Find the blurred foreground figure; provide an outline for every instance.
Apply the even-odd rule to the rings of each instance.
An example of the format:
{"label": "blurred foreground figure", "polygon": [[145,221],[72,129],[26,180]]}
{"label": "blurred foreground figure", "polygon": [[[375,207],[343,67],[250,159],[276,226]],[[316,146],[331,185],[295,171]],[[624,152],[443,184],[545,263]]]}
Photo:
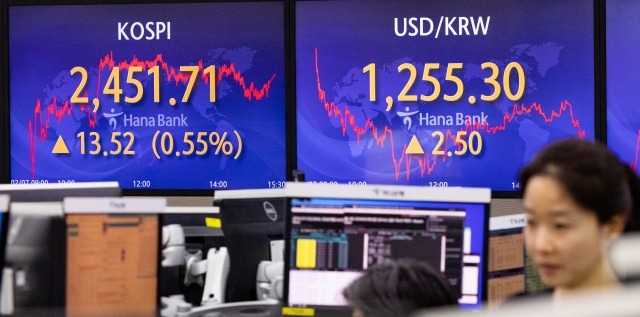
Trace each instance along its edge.
{"label": "blurred foreground figure", "polygon": [[604,145],[584,140],[571,138],[555,142],[542,149],[520,173],[520,181],[527,221],[524,232],[527,251],[532,257],[544,283],[553,289],[553,299],[575,291],[620,286],[619,282],[606,255],[612,243],[625,231],[637,231],[640,205],[640,181],[635,173],[628,165],[623,163]]}

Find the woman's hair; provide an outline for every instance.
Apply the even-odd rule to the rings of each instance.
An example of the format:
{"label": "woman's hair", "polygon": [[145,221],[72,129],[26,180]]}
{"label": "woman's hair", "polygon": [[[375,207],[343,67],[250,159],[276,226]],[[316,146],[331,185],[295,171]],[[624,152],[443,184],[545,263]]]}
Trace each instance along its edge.
{"label": "woman's hair", "polygon": [[409,316],[414,310],[457,304],[457,300],[439,272],[432,268],[429,264],[409,259],[402,259],[370,267],[365,274],[350,284],[343,292],[344,296],[354,308],[359,309],[365,317],[382,316]]}
{"label": "woman's hair", "polygon": [[534,156],[531,162],[521,170],[519,179],[522,193],[525,192],[529,180],[535,176],[550,176],[560,183],[578,204],[594,212],[601,224],[608,223],[614,215],[622,214],[627,215],[628,219],[625,231],[639,231],[638,216],[640,212],[640,180],[633,169],[628,165],[621,162],[605,145],[598,143],[575,138],[568,138],[553,143],[547,146]]}

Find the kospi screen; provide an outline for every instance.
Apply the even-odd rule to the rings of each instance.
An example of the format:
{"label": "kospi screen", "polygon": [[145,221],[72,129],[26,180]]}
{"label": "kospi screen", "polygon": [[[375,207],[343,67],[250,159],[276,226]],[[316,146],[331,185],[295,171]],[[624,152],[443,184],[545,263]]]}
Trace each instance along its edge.
{"label": "kospi screen", "polygon": [[640,69],[640,54],[637,49],[640,44],[640,2],[634,1],[611,0],[606,2],[606,27],[607,109],[607,145],[624,161],[630,164],[633,169],[637,171],[638,159],[638,152],[640,144],[640,109],[637,105],[637,101],[640,96],[638,89],[640,81],[637,74]]}
{"label": "kospi screen", "polygon": [[305,172],[307,181],[317,182],[361,184],[365,183],[488,187],[498,191],[518,191],[517,172],[541,147],[555,140],[567,137],[594,138],[594,5],[592,1],[522,1],[457,1],[297,1],[295,5],[297,168]]}
{"label": "kospi screen", "polygon": [[267,188],[270,183],[285,181],[284,2],[217,2],[209,3],[95,5],[8,6],[8,29],[10,89],[11,183],[66,182],[116,180],[124,189],[222,189]]}

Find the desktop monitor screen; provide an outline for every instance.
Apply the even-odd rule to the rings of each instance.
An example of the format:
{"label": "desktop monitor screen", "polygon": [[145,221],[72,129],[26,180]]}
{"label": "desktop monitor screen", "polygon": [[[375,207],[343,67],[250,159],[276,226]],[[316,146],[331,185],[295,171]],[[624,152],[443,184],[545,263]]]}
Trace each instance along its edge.
{"label": "desktop monitor screen", "polygon": [[280,1],[236,1],[200,3],[97,4],[77,5],[77,1],[62,0],[46,2],[59,5],[25,5],[23,0],[2,1],[8,19],[7,40],[9,82],[8,111],[10,126],[10,176],[13,183],[56,182],[119,181],[122,189],[181,190],[268,188],[271,181],[285,181],[285,78],[284,3]]}
{"label": "desktop monitor screen", "polygon": [[[545,144],[571,136],[591,139],[595,138],[594,1],[558,0],[452,0],[430,1],[408,0],[345,0],[341,1],[295,1],[295,84],[297,139],[297,169],[304,171],[307,181],[337,183],[488,187],[495,191],[512,192],[519,190],[517,173]],[[634,28],[624,30],[633,33]]]}
{"label": "desktop monitor screen", "polygon": [[[159,214],[164,208],[164,199],[123,199],[65,199],[67,236],[66,291],[66,316],[156,316],[158,304],[157,289],[158,285],[159,243]],[[91,204],[105,206],[108,208],[94,208]],[[86,206],[78,208],[82,203]]]}
{"label": "desktop monitor screen", "polygon": [[[9,210],[9,199],[10,199],[8,195],[0,195],[0,267],[4,268],[5,267],[4,263],[5,259],[6,239],[8,230],[8,226],[9,218],[8,220]],[[4,274],[3,272],[0,276],[0,285],[2,285],[2,278]]]}
{"label": "desktop monitor screen", "polygon": [[[390,260],[410,258],[426,262],[440,272],[463,308],[479,308],[482,300],[486,298],[486,249],[489,191],[485,193],[487,197],[474,202],[462,202],[454,197],[464,194],[464,190],[449,196],[450,200],[421,198],[431,196],[426,188],[406,188],[397,189],[390,187],[389,192],[403,192],[404,198],[362,196],[355,198],[315,194],[291,198],[287,221],[285,276],[285,305],[292,307],[308,307],[329,308],[348,305],[342,294],[343,289],[360,276],[371,266]],[[336,190],[330,187],[326,191]]]}

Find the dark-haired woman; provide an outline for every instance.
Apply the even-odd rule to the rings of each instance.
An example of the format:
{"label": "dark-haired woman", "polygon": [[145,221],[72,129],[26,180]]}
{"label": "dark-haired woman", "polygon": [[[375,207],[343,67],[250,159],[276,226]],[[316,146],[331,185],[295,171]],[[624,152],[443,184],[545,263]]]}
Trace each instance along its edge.
{"label": "dark-haired woman", "polygon": [[568,293],[581,290],[618,286],[620,283],[613,271],[606,255],[610,245],[623,231],[638,230],[637,216],[639,207],[640,181],[633,170],[627,165],[622,163],[615,155],[602,144],[573,138],[559,141],[551,144],[535,155],[533,159],[520,173],[520,181],[527,218],[527,224],[524,231],[527,251],[532,257],[545,284],[553,289],[553,298],[557,299]]}
{"label": "dark-haired woman", "polygon": [[416,310],[457,304],[457,300],[442,277],[440,272],[432,268],[429,264],[409,259],[403,259],[378,265],[369,268],[364,275],[353,282],[343,291],[343,295],[354,309],[353,317],[402,316],[409,316]]}

